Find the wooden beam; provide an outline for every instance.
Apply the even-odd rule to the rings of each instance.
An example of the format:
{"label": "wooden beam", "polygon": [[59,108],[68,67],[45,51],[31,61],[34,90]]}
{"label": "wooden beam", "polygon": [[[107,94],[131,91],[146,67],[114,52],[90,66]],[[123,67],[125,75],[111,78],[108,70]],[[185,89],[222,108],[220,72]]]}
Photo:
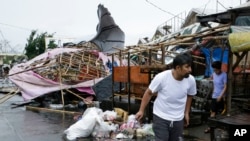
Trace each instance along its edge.
{"label": "wooden beam", "polygon": [[70,114],[74,114],[72,115],[77,114],[83,114],[79,112],[68,111],[62,110],[58,110],[46,108],[43,108],[31,106],[26,106],[26,110],[37,111],[53,112],[55,113]]}

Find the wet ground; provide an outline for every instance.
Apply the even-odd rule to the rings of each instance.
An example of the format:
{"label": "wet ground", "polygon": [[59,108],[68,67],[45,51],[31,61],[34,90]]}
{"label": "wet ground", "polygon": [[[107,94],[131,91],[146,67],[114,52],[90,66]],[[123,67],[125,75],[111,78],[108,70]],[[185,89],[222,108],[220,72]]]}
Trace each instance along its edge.
{"label": "wet ground", "polygon": [[[11,107],[11,103],[15,103],[23,101],[21,96],[16,95],[1,104],[0,105],[0,140],[5,141],[64,141],[65,139],[63,132],[71,125],[74,124],[73,115],[69,114],[58,113],[50,112],[46,112],[42,111],[38,112],[28,110],[24,107],[20,107],[12,109]],[[192,126],[184,130],[185,135],[184,141],[209,141],[209,134],[204,134],[203,132],[207,125],[203,124],[202,125]],[[83,138],[78,141],[92,141],[97,139]],[[141,140],[153,141],[152,137],[147,139],[136,139]],[[4,96],[3,94],[0,94],[0,98]],[[101,140],[103,139],[98,139]]]}
{"label": "wet ground", "polygon": [[14,96],[7,101],[1,104],[0,107],[0,131],[1,129],[0,136],[1,140],[6,141],[45,141],[43,140],[50,141],[61,141],[62,139],[62,134],[64,130],[72,124],[72,117],[69,115],[58,114],[45,112],[41,112],[39,113],[31,111],[26,110],[25,107],[22,107],[11,109],[11,103],[22,101],[22,98],[18,96]]}

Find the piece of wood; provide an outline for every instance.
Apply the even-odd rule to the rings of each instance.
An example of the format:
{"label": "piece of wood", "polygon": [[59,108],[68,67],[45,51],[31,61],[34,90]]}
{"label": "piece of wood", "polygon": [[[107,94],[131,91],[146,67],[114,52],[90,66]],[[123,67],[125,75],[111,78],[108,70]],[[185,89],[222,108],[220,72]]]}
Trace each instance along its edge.
{"label": "piece of wood", "polygon": [[[125,97],[127,98],[129,96],[126,94],[114,93],[114,96]],[[135,96],[134,94],[131,94],[130,98],[140,100],[142,100],[142,97]]]}
{"label": "piece of wood", "polygon": [[85,98],[84,98],[73,92],[67,89],[65,89],[65,90],[79,98],[84,101],[85,101]]}
{"label": "piece of wood", "polygon": [[26,106],[26,110],[37,111],[53,112],[57,113],[68,114],[72,114],[73,115],[77,114],[81,114],[83,113],[70,111],[60,110],[50,109],[46,108],[36,107],[30,106]]}
{"label": "piece of wood", "polygon": [[117,82],[126,82],[124,83],[128,82],[128,67],[126,66],[121,66],[119,67],[114,67],[113,71],[114,75],[114,81]]}
{"label": "piece of wood", "polygon": [[145,72],[149,73],[151,71],[163,71],[167,69],[168,69],[169,66],[165,65],[144,65],[140,66],[141,71],[140,69],[140,71],[143,73],[147,73]]}
{"label": "piece of wood", "polygon": [[16,90],[12,91],[0,98],[0,104],[4,103],[6,101],[17,94],[19,91],[19,89],[14,89]]}
{"label": "piece of wood", "polygon": [[149,74],[145,73],[141,73],[141,69],[140,66],[131,66],[130,69],[130,83],[146,84],[149,84]]}

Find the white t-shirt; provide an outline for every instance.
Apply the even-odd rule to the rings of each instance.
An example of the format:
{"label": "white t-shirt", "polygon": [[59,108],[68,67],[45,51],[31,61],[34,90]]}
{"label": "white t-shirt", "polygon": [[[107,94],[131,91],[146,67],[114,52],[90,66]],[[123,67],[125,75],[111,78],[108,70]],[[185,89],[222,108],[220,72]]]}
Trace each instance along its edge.
{"label": "white t-shirt", "polygon": [[154,103],[153,109],[153,113],[158,116],[166,120],[175,121],[179,121],[183,119],[184,118],[184,114],[186,103],[187,95],[195,95],[197,91],[196,90],[196,83],[194,77],[190,74],[188,78],[185,78],[181,81],[176,80],[173,76],[172,74],[172,70],[168,70],[160,73],[156,75],[152,81],[149,86],[149,89],[154,93],[158,92],[157,93],[157,97]]}

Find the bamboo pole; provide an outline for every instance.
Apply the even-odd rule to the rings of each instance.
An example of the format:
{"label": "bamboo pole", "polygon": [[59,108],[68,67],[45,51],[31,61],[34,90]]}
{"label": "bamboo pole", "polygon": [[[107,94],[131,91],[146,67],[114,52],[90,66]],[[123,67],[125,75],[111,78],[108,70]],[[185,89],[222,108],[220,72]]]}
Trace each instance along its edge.
{"label": "bamboo pole", "polygon": [[[69,65],[70,67],[72,63],[72,59],[73,55],[71,54],[69,62]],[[65,70],[65,74],[69,69],[69,67]]]}
{"label": "bamboo pole", "polygon": [[[152,62],[153,60],[156,64],[157,63],[161,64],[161,61],[156,60],[152,59]],[[149,59],[149,57],[146,57],[142,55],[137,55],[140,57],[142,57],[146,59]]]}
{"label": "bamboo pole", "polygon": [[218,29],[228,27],[229,29],[231,24],[226,24],[224,25],[220,25],[215,27],[209,28],[205,30],[199,32],[196,34],[201,34],[205,32]]}
{"label": "bamboo pole", "polygon": [[69,114],[73,115],[78,114],[83,114],[79,112],[68,111],[62,110],[58,110],[46,108],[35,107],[31,106],[26,106],[26,110],[39,111],[52,112],[65,114]]}
{"label": "bamboo pole", "polygon": [[206,64],[196,61],[194,61],[192,62],[200,65],[206,66]]}
{"label": "bamboo pole", "polygon": [[[58,69],[59,73],[59,77],[60,87],[62,102],[63,106],[65,105],[64,102],[64,97],[62,87],[62,80],[61,67],[60,63],[61,61],[59,63],[59,71]],[[60,57],[60,61],[62,57],[62,56],[61,54]]]}
{"label": "bamboo pole", "polygon": [[19,91],[19,89],[15,89],[15,90],[10,92],[4,96],[0,98],[0,104],[4,103],[6,101],[17,94]]}
{"label": "bamboo pole", "polygon": [[229,37],[227,36],[213,36],[211,37],[210,35],[209,37],[205,37],[202,39],[216,39],[214,40],[221,39],[227,39]]}
{"label": "bamboo pole", "polygon": [[234,68],[233,67],[233,52],[232,54],[230,47],[229,49],[229,53],[228,68],[227,83],[227,87],[228,95],[226,97],[226,110],[227,116],[231,116],[231,103],[232,95],[233,91],[232,86],[234,76],[233,75]]}
{"label": "bamboo pole", "polygon": [[71,54],[71,56],[67,55],[69,54],[65,55],[65,53],[62,58],[64,61],[65,59],[69,61],[72,60],[74,60],[78,62],[79,62],[79,60],[85,61],[86,60],[89,62],[96,62],[97,57],[92,57],[90,58],[88,57],[93,54],[88,53],[90,54],[82,53],[84,54],[74,53],[76,54]]}
{"label": "bamboo pole", "polygon": [[204,60],[206,58],[194,55],[191,56],[198,59],[200,59]]}
{"label": "bamboo pole", "polygon": [[[92,69],[95,70],[102,71],[100,72],[105,73],[105,70],[104,70],[100,68],[98,68],[100,67],[95,65],[89,64],[84,64],[84,66],[86,66],[87,68],[87,66]],[[67,64],[67,62],[60,62],[62,63],[61,66],[65,66],[64,67],[67,68],[70,66],[66,66],[64,64],[68,65]],[[78,68],[79,63],[78,65],[73,65],[73,63],[71,67],[73,67]],[[85,67],[81,68],[81,69],[85,69],[83,68]],[[77,70],[80,71],[82,70]],[[71,69],[72,69],[73,68],[71,68]]]}
{"label": "bamboo pole", "polygon": [[91,104],[93,104],[93,101],[90,101],[84,98],[73,92],[68,89],[65,89],[65,90],[74,95],[82,100],[83,100],[84,103],[88,105]]}
{"label": "bamboo pole", "polygon": [[36,69],[45,67],[50,66],[55,64],[48,64],[46,65],[40,66],[32,68],[31,68],[21,71],[11,74],[7,75],[10,76],[11,76],[22,73]]}
{"label": "bamboo pole", "polygon": [[67,89],[65,89],[65,90],[79,98],[84,101],[85,101],[85,98],[84,98],[73,92]]}
{"label": "bamboo pole", "polygon": [[[143,45],[131,46],[127,46],[128,49],[125,51],[124,49],[122,53],[122,54],[126,55],[126,53],[128,50],[131,54],[134,53],[143,52],[148,50],[151,49],[157,49],[161,47],[162,45],[166,46],[175,45],[191,45],[195,43],[191,43],[189,42],[191,41],[193,42],[194,38],[199,38],[220,32],[228,30],[230,28],[229,25],[231,24],[227,24],[225,25],[221,25],[216,27],[210,28],[207,29],[191,35],[185,35],[173,37],[177,40],[169,40],[165,41],[165,42],[148,45]],[[211,37],[209,38],[218,39],[225,39],[228,37],[226,36],[217,36],[215,37]],[[135,50],[137,51],[131,51],[129,50]],[[207,38],[209,37],[205,37],[205,39]],[[189,43],[187,43],[188,41]],[[139,50],[138,48],[139,46]],[[143,48],[145,49],[142,49]]]}
{"label": "bamboo pole", "polygon": [[209,32],[205,34],[201,34],[196,36],[196,38],[200,38],[203,37],[214,34],[220,32],[225,31],[231,28],[229,27],[228,27],[224,29],[221,29]]}
{"label": "bamboo pole", "polygon": [[54,60],[56,59],[54,58],[50,58],[52,59],[47,58],[46,59],[42,59],[35,61],[29,65],[31,66],[35,66],[39,64],[43,64],[44,65],[49,63]]}
{"label": "bamboo pole", "polygon": [[[64,57],[60,60],[63,62],[67,63],[68,64],[72,64],[76,65],[81,64],[85,64],[89,63],[94,64],[99,63],[97,64],[102,64],[104,63],[100,60],[98,60],[91,58],[87,57],[89,58],[84,58],[86,57],[82,58],[85,60],[81,60],[81,58],[75,58],[71,59],[73,58],[62,56]],[[79,62],[80,59],[82,62]]]}

